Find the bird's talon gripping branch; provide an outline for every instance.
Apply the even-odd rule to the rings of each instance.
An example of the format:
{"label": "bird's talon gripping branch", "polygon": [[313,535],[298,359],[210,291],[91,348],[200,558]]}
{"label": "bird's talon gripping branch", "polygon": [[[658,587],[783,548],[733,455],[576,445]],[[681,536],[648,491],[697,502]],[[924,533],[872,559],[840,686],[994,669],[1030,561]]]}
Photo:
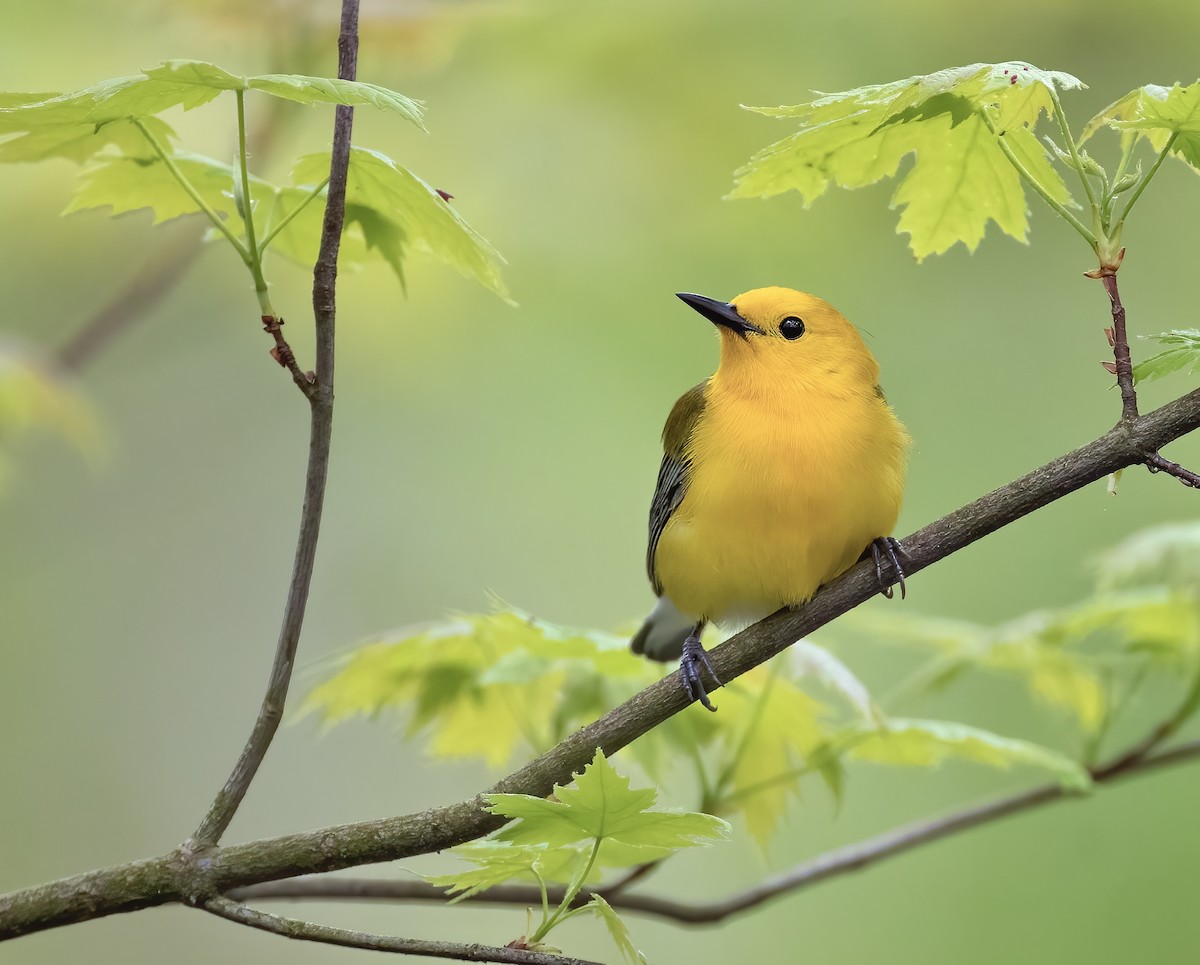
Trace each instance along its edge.
{"label": "bird's talon gripping branch", "polygon": [[707,710],[714,712],[718,709],[710,700],[703,684],[701,671],[706,670],[717,688],[723,686],[712,665],[708,655],[697,634],[693,631],[684,642],[680,665],[681,680],[690,697],[694,701],[698,700]]}
{"label": "bird's talon gripping branch", "polygon": [[[901,560],[904,550],[896,539],[890,536],[878,538],[872,542],[870,547],[875,567],[877,581],[882,595],[889,600],[894,597],[893,585],[899,585],[901,599],[906,599],[906,588],[905,573]],[[884,558],[889,562],[893,579],[885,577],[883,565]]]}

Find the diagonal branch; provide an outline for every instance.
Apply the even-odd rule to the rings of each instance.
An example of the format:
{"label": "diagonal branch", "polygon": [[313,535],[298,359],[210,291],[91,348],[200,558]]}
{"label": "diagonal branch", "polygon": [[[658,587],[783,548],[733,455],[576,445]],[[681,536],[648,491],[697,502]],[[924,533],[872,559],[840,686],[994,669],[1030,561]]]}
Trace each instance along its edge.
{"label": "diagonal branch", "polygon": [[[695,903],[680,902],[649,895],[623,893],[597,889],[614,908],[687,924],[714,924],[778,898],[850,872],[860,870],[916,848],[999,819],[1057,801],[1082,799],[1058,785],[1049,784],[1013,794],[941,817],[909,825],[813,858],[746,890],[716,901]],[[334,899],[431,902],[446,903],[446,892],[424,881],[313,877],[277,881],[234,890],[230,895],[240,900],[327,900]],[[1144,776],[1166,767],[1200,759],[1200,740],[1190,742],[1154,755],[1149,750],[1157,741],[1151,740],[1092,772],[1096,784],[1110,783],[1125,777]],[[523,906],[536,905],[541,899],[538,887],[511,884],[498,886],[464,899],[468,902]],[[564,889],[556,888],[548,891],[549,901],[562,901]],[[1150,738],[1161,738],[1161,727]],[[576,904],[584,904],[586,896],[579,896]]]}
{"label": "diagonal branch", "polygon": [[227,898],[215,897],[201,907],[213,914],[234,922],[288,938],[352,948],[472,962],[493,962],[508,965],[601,965],[593,962],[525,949],[413,939],[359,932],[283,917],[252,908]]}
{"label": "diagonal branch", "polygon": [[[345,215],[345,196],[354,108],[338,104],[335,115],[329,186],[319,252],[314,270],[313,303],[316,334],[316,380],[305,393],[310,402],[310,442],[302,512],[293,570],[272,669],[261,709],[237,763],[184,850],[200,851],[216,845],[239,807],[279,727],[290,682],[310,588],[327,481],[333,416],[335,343],[335,294],[338,256]],[[358,45],[358,0],[344,0],[339,38],[339,79],[355,80]]]}
{"label": "diagonal branch", "polygon": [[[478,796],[458,803],[421,812],[227,846],[199,860],[186,850],[78,875],[0,897],[0,939],[146,907],[181,901],[199,902],[218,893],[251,884],[393,860],[440,850],[484,836],[504,820],[483,810],[483,800]],[[911,575],[1048,504],[1128,466],[1140,464],[1153,452],[1200,426],[1200,389],[1157,410],[1116,426],[1101,437],[984,496],[918,531],[903,542],[906,572]],[[674,672],[488,789],[543,796],[590,760],[598,746],[610,755],[687,706],[688,700]],[[800,609],[779,612],[734,636],[711,653],[718,675],[728,682],[774,656],[805,636],[876,594],[878,588],[871,563],[867,560],[831,583]]]}

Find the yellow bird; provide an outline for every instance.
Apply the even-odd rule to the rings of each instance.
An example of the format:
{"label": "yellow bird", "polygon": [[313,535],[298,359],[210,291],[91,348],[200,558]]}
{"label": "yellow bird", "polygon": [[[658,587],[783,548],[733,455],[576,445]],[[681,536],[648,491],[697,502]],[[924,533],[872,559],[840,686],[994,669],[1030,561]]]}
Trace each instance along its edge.
{"label": "yellow bird", "polygon": [[[775,286],[746,292],[728,303],[684,292],[677,297],[720,328],[721,352],[717,372],[676,401],[663,431],[664,454],[650,511],[647,569],[659,601],[631,643],[633,651],[660,660],[680,658],[682,678],[690,696],[714,711],[701,679],[702,668],[721,687],[699,638],[707,622],[747,625],[779,609],[808,601],[820,586],[872,553],[881,590],[890,598],[893,581],[904,587],[899,544],[890,537],[900,510],[910,438],[878,386],[878,365],[854,326],[830,304],[810,294]],[[885,579],[884,560],[893,572]]]}

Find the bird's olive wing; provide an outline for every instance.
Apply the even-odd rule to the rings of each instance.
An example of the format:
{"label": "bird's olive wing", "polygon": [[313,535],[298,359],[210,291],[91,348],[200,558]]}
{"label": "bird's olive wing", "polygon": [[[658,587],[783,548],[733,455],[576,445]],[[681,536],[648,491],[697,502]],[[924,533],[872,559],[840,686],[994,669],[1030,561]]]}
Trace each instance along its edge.
{"label": "bird's olive wing", "polygon": [[661,596],[662,588],[656,574],[655,557],[659,539],[670,518],[685,497],[690,473],[689,445],[692,433],[705,409],[707,381],[692,388],[677,401],[668,418],[663,433],[664,453],[649,514],[649,537],[646,561],[648,576],[656,594]]}

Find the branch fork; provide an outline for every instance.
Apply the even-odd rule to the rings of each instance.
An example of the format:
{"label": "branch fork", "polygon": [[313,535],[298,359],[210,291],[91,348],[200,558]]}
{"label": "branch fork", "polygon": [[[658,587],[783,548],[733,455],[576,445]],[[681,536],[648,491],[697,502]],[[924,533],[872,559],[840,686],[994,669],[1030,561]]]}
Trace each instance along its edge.
{"label": "branch fork", "polygon": [[[1124,259],[1126,249],[1122,246],[1113,262],[1084,273],[1086,277],[1101,281],[1110,300],[1113,326],[1103,328],[1107,341],[1113,352],[1113,361],[1100,362],[1105,370],[1116,377],[1122,400],[1122,409],[1118,426],[1132,424],[1140,417],[1128,338],[1125,309],[1121,301],[1117,281],[1117,273]],[[1146,453],[1141,462],[1153,473],[1163,472],[1174,477],[1190,488],[1200,489],[1200,475],[1162,456],[1156,448]]]}

